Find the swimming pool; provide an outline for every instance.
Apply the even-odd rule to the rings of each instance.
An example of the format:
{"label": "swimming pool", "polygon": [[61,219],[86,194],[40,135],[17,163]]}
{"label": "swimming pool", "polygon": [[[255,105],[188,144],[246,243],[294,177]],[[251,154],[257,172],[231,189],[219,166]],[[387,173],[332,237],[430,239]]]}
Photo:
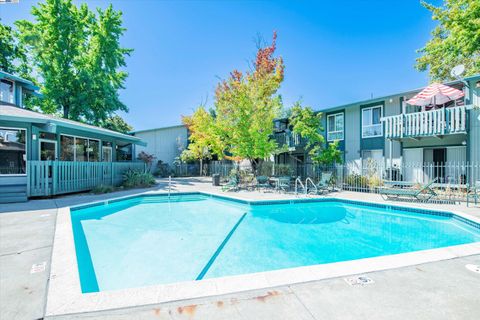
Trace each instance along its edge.
{"label": "swimming pool", "polygon": [[81,288],[83,293],[131,288],[252,273],[389,255],[470,243],[480,241],[480,226],[453,214],[333,199],[250,202],[234,200],[203,194],[186,194],[169,197],[163,195],[143,196],[85,207],[71,209],[71,219]]}

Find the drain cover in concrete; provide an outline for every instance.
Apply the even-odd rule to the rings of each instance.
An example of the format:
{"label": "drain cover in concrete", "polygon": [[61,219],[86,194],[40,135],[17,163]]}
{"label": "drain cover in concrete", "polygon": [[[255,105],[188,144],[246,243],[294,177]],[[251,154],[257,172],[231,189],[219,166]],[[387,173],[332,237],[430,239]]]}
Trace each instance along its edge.
{"label": "drain cover in concrete", "polygon": [[477,273],[480,273],[480,265],[467,264],[465,267],[469,270]]}
{"label": "drain cover in concrete", "polygon": [[46,262],[42,262],[42,263],[32,265],[30,273],[32,274],[42,272],[44,272],[46,267]]}
{"label": "drain cover in concrete", "polygon": [[355,277],[344,278],[344,279],[349,285],[354,286],[362,286],[372,284],[374,283],[374,280],[369,277],[365,276],[353,276]]}

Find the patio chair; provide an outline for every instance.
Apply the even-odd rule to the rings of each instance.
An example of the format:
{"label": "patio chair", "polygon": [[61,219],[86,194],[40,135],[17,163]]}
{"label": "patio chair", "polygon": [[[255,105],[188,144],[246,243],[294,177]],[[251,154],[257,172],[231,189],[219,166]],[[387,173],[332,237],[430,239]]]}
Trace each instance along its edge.
{"label": "patio chair", "polygon": [[228,179],[230,180],[223,186],[222,187],[222,191],[234,191],[238,190],[239,180],[237,176],[232,176]]}
{"label": "patio chair", "polygon": [[255,188],[257,189],[261,189],[265,190],[271,187],[270,183],[269,182],[269,178],[266,176],[258,176],[256,177],[256,181]]}
{"label": "patio chair", "polygon": [[331,172],[323,172],[320,180],[316,185],[317,189],[317,193],[321,193],[328,192],[332,190],[330,183],[333,173]]}
{"label": "patio chair", "polygon": [[478,204],[478,199],[480,199],[480,180],[478,181],[476,181],[476,182],[473,186],[468,189],[467,194],[467,207],[469,206],[470,200],[473,200],[475,206],[476,205]]}
{"label": "patio chair", "polygon": [[397,200],[403,198],[421,201],[425,202],[429,201],[433,197],[438,195],[431,187],[437,180],[439,178],[436,178],[431,181],[418,189],[391,188],[379,188],[378,191],[384,200]]}
{"label": "patio chair", "polygon": [[282,176],[278,178],[278,184],[277,186],[279,191],[282,190],[285,192],[289,191],[290,190],[291,178],[290,176]]}

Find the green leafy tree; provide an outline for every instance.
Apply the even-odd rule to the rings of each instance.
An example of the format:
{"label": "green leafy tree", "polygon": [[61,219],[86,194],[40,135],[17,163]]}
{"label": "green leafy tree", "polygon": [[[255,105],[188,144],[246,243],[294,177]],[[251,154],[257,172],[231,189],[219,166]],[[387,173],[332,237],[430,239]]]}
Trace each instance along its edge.
{"label": "green leafy tree", "polygon": [[466,76],[480,73],[480,1],[476,0],[445,0],[444,5],[438,7],[423,1],[422,5],[432,12],[432,19],[439,22],[438,26],[432,31],[432,39],[428,41],[424,47],[418,51],[421,55],[416,62],[416,68],[421,71],[428,70],[431,80],[438,81],[452,80],[450,72],[453,67],[460,64],[464,64],[466,68]]}
{"label": "green leafy tree", "polygon": [[73,4],[71,0],[47,0],[32,8],[33,22],[23,20],[15,22],[20,34],[21,43],[30,51],[33,60],[33,64],[42,81],[42,92],[44,96],[42,107],[43,111],[49,113],[62,112],[65,118],[83,121],[97,125],[101,125],[118,110],[128,111],[127,107],[118,99],[118,90],[123,88],[127,74],[119,69],[126,65],[125,58],[132,51],[120,47],[119,40],[125,30],[122,26],[121,13],[116,11],[110,6],[105,10],[97,9],[96,13],[90,11],[87,5],[83,4],[78,7]]}
{"label": "green leafy tree", "polygon": [[189,139],[190,142],[187,149],[183,150],[180,156],[181,160],[185,162],[195,161],[196,160],[200,161],[200,175],[203,167],[203,161],[212,158],[213,154],[221,155],[223,148],[215,127],[213,116],[201,106],[194,112],[192,116],[188,116],[182,117],[182,121],[189,131],[190,134]]}
{"label": "green leafy tree", "polygon": [[223,143],[223,154],[229,154],[234,159],[244,159],[249,160],[255,173],[259,161],[268,157],[279,147],[272,138],[273,128],[273,120],[279,115],[282,108],[281,96],[276,93],[284,79],[284,66],[282,58],[274,56],[276,48],[276,34],[274,33],[271,45],[260,47],[257,52],[253,71],[244,74],[236,70],[232,72],[229,78],[218,84],[215,94],[215,122],[216,132]]}
{"label": "green leafy tree", "polygon": [[18,32],[11,27],[3,24],[0,18],[0,69],[8,73],[15,74],[28,79],[31,79],[30,69],[27,60],[27,53],[25,49],[18,40]]}
{"label": "green leafy tree", "polygon": [[294,106],[291,108],[292,112],[289,120],[293,127],[293,132],[299,134],[302,138],[306,139],[306,150],[314,163],[327,165],[335,163],[341,163],[342,159],[341,152],[338,147],[339,142],[336,141],[325,146],[325,140],[322,131],[323,131],[322,124],[322,113],[317,113],[313,111],[311,107],[302,107],[300,102],[296,102]]}
{"label": "green leafy tree", "polygon": [[103,122],[101,126],[107,129],[115,131],[122,133],[127,133],[133,131],[133,127],[126,123],[123,118],[117,115],[113,115],[113,116],[108,118]]}

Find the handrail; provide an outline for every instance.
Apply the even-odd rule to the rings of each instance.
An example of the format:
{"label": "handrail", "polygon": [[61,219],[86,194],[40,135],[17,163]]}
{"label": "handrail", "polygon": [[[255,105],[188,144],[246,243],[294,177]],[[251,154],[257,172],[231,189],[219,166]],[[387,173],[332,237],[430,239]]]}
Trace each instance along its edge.
{"label": "handrail", "polygon": [[385,138],[397,138],[421,136],[431,136],[458,133],[466,131],[467,119],[466,113],[470,106],[456,106],[438,109],[434,109],[427,111],[393,115],[380,118],[385,125]]}
{"label": "handrail", "polygon": [[168,199],[170,199],[171,189],[171,176],[169,176],[168,192]]}
{"label": "handrail", "polygon": [[313,180],[309,177],[307,177],[305,183],[306,188],[305,192],[307,195],[308,191],[308,182],[310,182],[315,190],[315,194],[318,193],[318,189],[316,185]]}
{"label": "handrail", "polygon": [[302,182],[300,178],[301,177],[297,177],[295,181],[295,195],[297,195],[298,191],[298,183],[300,184],[305,192],[306,194],[306,189],[304,184]]}

